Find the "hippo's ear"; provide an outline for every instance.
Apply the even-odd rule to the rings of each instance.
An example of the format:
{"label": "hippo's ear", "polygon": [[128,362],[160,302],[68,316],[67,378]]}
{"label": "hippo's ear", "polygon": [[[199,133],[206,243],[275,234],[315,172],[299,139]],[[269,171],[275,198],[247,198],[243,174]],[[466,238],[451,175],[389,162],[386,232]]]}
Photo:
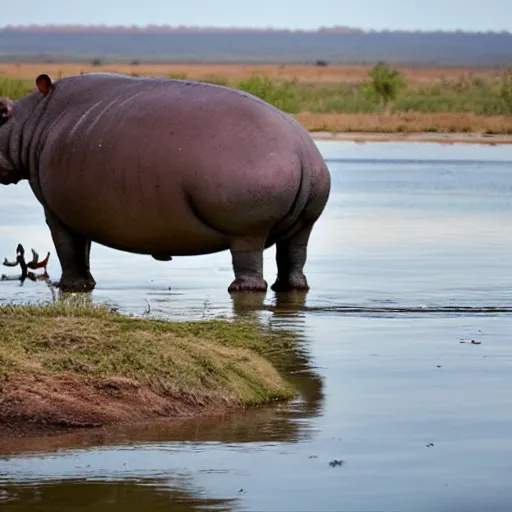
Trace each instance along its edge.
{"label": "hippo's ear", "polygon": [[39,91],[45,96],[49,93],[53,86],[51,78],[46,74],[42,74],[37,77],[36,81],[36,85]]}
{"label": "hippo's ear", "polygon": [[13,110],[12,105],[12,101],[7,98],[0,98],[0,125],[7,121],[9,117],[11,117]]}

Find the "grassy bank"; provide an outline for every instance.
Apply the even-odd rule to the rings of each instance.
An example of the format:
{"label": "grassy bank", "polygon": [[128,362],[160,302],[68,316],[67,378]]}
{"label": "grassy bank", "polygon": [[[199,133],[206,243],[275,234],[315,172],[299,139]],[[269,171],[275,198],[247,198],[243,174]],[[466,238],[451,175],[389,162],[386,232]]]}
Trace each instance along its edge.
{"label": "grassy bank", "polygon": [[[58,69],[55,78],[74,73],[96,71],[117,71],[136,76],[166,76],[182,79],[189,78],[233,87],[255,95],[296,117],[308,130],[339,132],[383,132],[387,133],[410,132],[512,134],[512,71],[497,69],[479,73],[464,69],[457,77],[454,71],[445,73],[440,69],[435,70],[439,75],[419,70],[415,79],[414,70],[403,71],[391,69],[384,65],[376,68],[348,72],[344,74],[340,71],[338,81],[334,71],[320,69],[313,66],[293,69],[298,76],[292,76],[285,66],[247,69],[241,65],[237,75],[235,66],[184,67],[151,70],[148,66],[119,66],[112,65],[76,69],[69,66]],[[15,78],[14,70],[0,78],[0,96],[21,97],[33,88],[33,79],[27,80],[21,67],[17,73],[24,78]]]}
{"label": "grassy bank", "polygon": [[294,392],[270,361],[276,348],[272,335],[253,324],[221,321],[175,322],[125,317],[101,306],[93,306],[83,302],[72,302],[35,306],[0,306],[0,432],[50,431],[64,427],[88,427],[116,423],[130,423],[161,418],[183,417],[222,412],[232,408],[256,405],[291,398]]}

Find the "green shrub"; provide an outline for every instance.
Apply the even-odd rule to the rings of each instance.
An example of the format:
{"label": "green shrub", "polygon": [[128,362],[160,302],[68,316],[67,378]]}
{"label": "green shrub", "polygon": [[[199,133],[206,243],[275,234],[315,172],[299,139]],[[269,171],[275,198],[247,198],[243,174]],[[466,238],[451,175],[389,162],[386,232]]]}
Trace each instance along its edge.
{"label": "green shrub", "polygon": [[369,71],[370,81],[364,84],[364,89],[368,97],[375,97],[387,107],[390,102],[396,99],[400,91],[406,87],[406,83],[403,77],[399,71],[391,69],[385,63],[381,62]]}
{"label": "green shrub", "polygon": [[301,104],[297,89],[296,82],[280,82],[272,80],[266,76],[254,75],[247,80],[239,81],[236,85],[237,88],[258,97],[263,100],[288,113],[298,113],[301,109]]}

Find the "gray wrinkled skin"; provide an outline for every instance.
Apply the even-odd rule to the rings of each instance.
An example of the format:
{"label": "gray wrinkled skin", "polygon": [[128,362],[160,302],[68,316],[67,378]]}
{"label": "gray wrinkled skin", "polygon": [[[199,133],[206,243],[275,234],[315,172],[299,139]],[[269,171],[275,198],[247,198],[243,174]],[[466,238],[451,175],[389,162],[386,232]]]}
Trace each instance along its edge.
{"label": "gray wrinkled skin", "polygon": [[175,256],[205,254],[230,249],[235,277],[228,291],[265,291],[268,287],[262,276],[262,251],[275,243],[278,277],[272,288],[277,291],[308,290],[308,284],[303,272],[311,230],[325,207],[330,191],[330,175],[321,155],[306,130],[295,120],[253,96],[220,86],[168,79],[136,78],[99,73],[64,78],[54,83],[44,74],[37,78],[35,91],[11,104],[0,98],[0,184],[11,184],[27,178],[35,195],[43,206],[62,269],[60,288],[65,291],[89,291],[96,285],[88,267],[91,242],[134,253],[147,254],[165,262]]}

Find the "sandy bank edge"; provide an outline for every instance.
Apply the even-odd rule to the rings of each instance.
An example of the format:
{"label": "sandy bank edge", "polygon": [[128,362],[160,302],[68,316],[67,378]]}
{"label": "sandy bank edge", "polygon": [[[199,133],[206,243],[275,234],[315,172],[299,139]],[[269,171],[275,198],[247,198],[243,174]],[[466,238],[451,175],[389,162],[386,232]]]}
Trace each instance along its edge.
{"label": "sandy bank edge", "polygon": [[464,143],[494,145],[505,145],[512,144],[512,135],[497,135],[473,133],[431,133],[427,132],[407,133],[343,132],[330,132],[310,131],[309,133],[314,140],[323,141],[370,142],[417,142],[447,144]]}

